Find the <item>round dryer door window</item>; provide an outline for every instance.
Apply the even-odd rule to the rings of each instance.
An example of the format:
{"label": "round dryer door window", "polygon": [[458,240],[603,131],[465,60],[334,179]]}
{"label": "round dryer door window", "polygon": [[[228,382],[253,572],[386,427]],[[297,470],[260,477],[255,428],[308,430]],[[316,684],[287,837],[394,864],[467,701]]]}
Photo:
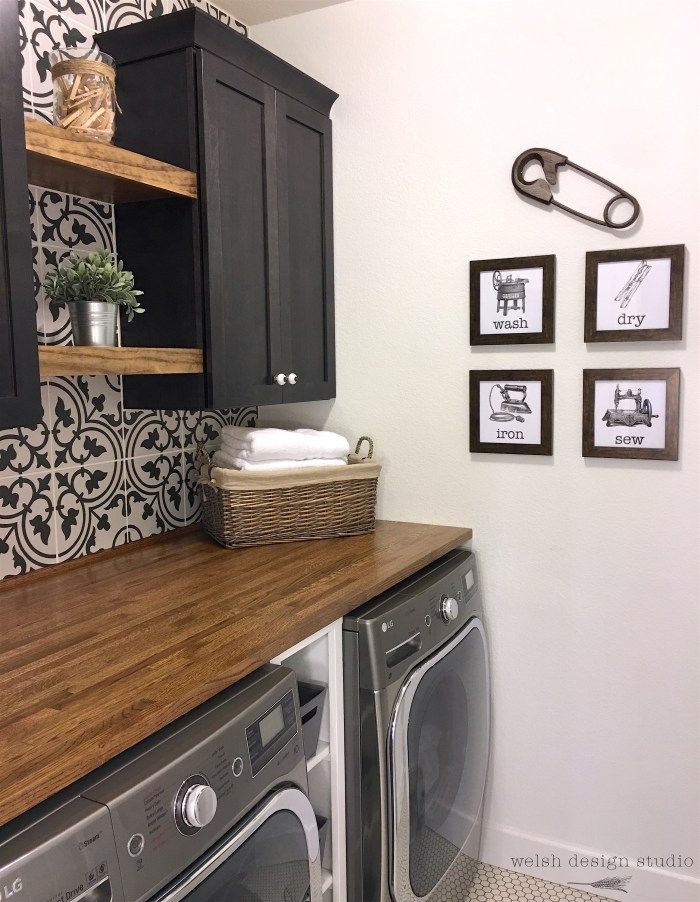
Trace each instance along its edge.
{"label": "round dryer door window", "polygon": [[268,902],[273,899],[282,902],[321,902],[319,844],[316,818],[308,798],[297,788],[285,788],[272,796],[217,844],[170,888],[157,898],[157,902],[224,902]]}
{"label": "round dryer door window", "polygon": [[464,871],[467,880],[478,852],[481,813],[487,768],[489,739],[489,697],[487,653],[482,624],[474,619],[453,639],[415,669],[408,677],[397,699],[390,735],[390,766],[392,774],[393,854],[392,884],[397,902],[427,897],[447,873]]}

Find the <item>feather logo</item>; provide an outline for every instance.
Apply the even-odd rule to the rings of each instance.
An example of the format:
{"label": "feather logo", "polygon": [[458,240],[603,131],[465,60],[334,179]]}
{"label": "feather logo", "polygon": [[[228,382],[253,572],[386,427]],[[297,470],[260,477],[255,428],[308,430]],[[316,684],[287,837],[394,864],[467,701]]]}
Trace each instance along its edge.
{"label": "feather logo", "polygon": [[606,878],[593,882],[583,883],[569,882],[568,885],[573,886],[585,886],[597,889],[604,889],[627,893],[626,887],[632,879],[630,875],[623,877],[616,877]]}

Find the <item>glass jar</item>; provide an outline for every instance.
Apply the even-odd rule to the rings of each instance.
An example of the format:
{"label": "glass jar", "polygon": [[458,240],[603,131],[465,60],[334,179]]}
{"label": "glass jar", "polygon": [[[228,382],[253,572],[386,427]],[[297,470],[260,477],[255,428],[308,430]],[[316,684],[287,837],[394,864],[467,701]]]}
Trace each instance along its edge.
{"label": "glass jar", "polygon": [[96,49],[88,51],[60,48],[52,53],[50,58],[53,81],[54,106],[53,111],[54,124],[76,134],[110,144],[114,134],[114,123],[117,107],[115,91],[115,70],[113,58]]}

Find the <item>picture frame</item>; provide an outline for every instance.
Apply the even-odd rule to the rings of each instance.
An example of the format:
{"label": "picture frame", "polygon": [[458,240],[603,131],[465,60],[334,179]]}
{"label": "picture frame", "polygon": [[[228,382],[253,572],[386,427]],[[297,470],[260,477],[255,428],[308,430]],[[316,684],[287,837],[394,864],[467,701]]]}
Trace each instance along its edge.
{"label": "picture frame", "polygon": [[662,246],[587,252],[586,257],[584,338],[586,342],[606,342],[660,340],[678,340],[682,339],[685,245]]}
{"label": "picture frame", "polygon": [[633,368],[629,369],[587,369],[583,371],[582,456],[629,459],[678,460],[679,439],[680,368]]}
{"label": "picture frame", "polygon": [[503,454],[553,455],[553,370],[471,370],[469,387],[470,407],[470,452],[498,453]]}
{"label": "picture frame", "polygon": [[470,261],[470,345],[550,344],[554,342],[554,320],[556,255],[537,256]]}

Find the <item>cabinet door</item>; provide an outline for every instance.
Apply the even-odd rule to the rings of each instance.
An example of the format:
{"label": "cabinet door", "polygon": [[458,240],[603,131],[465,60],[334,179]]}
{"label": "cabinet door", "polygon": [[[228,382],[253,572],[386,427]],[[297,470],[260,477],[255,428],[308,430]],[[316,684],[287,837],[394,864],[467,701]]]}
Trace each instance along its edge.
{"label": "cabinet door", "polygon": [[335,394],[332,187],[331,120],[282,94],[277,94],[277,111],[279,187],[280,275],[285,366],[283,372],[297,374],[296,384],[286,386],[284,393],[285,402],[333,398]]}
{"label": "cabinet door", "polygon": [[217,57],[202,52],[200,91],[200,181],[205,300],[205,351],[209,406],[222,407],[280,403],[283,389],[273,381],[276,374],[283,372],[281,340],[276,164],[275,159],[275,102],[273,89]]}
{"label": "cabinet door", "polygon": [[0,428],[34,425],[41,419],[42,411],[40,397],[35,308],[32,285],[32,266],[21,82],[21,70],[16,3],[0,3],[0,157]]}

